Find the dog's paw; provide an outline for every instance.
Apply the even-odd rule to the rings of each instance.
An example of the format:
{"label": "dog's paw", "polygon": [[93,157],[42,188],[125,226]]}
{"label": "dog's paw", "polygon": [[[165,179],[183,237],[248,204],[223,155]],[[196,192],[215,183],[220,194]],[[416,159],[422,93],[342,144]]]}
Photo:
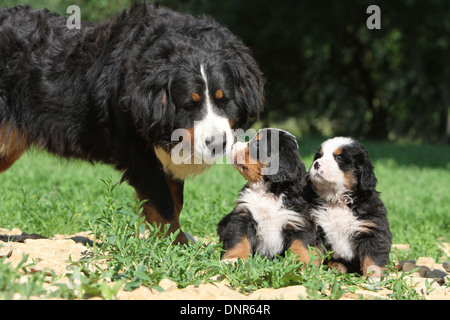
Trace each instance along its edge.
{"label": "dog's paw", "polygon": [[381,272],[381,268],[375,265],[372,265],[367,268],[366,273],[368,282],[374,284],[372,283],[377,283],[381,281],[382,276]]}
{"label": "dog's paw", "polygon": [[236,264],[239,259],[240,258],[225,258],[227,259],[223,259],[219,262],[222,264],[231,264],[233,266]]}
{"label": "dog's paw", "polygon": [[334,261],[330,261],[329,263],[328,261],[328,267],[334,269],[335,269],[339,272],[343,274],[347,273],[348,270],[346,266],[343,264],[339,262]]}

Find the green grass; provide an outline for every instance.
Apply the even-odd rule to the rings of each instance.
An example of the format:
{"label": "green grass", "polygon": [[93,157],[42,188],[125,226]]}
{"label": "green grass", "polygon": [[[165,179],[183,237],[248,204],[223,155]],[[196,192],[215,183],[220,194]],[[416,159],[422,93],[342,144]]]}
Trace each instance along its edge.
{"label": "green grass", "polygon": [[[121,175],[108,166],[98,164],[94,165],[79,161],[72,161],[62,160],[46,153],[42,153],[35,151],[30,151],[21,158],[7,171],[0,175],[0,228],[19,228],[24,232],[41,234],[45,236],[50,236],[57,233],[62,234],[69,234],[78,232],[86,229],[88,220],[97,216],[99,211],[98,204],[106,190],[100,179],[109,178],[116,180],[120,180]],[[117,196],[119,201],[134,197],[134,191],[128,185],[122,184],[121,191]]]}
{"label": "green grass", "polygon": [[[341,275],[324,267],[318,268],[311,266],[304,273],[292,255],[272,261],[256,256],[246,263],[233,266],[219,264],[221,244],[204,244],[200,241],[189,247],[171,245],[170,239],[160,239],[154,231],[147,239],[141,239],[136,235],[143,230],[133,189],[126,184],[116,185],[122,175],[109,167],[99,164],[93,166],[84,162],[60,160],[45,153],[33,151],[24,156],[8,171],[0,175],[0,228],[18,228],[28,233],[37,233],[48,236],[58,233],[68,234],[90,230],[104,239],[104,243],[93,248],[94,257],[83,262],[74,262],[70,268],[79,278],[81,285],[78,289],[60,285],[62,290],[52,294],[68,298],[80,298],[98,295],[112,299],[117,288],[123,283],[129,289],[142,285],[156,287],[162,278],[169,278],[177,282],[179,287],[211,281],[214,275],[224,275],[236,289],[248,292],[265,287],[275,288],[298,284],[307,287],[310,298],[336,299],[356,286],[375,288],[358,275]],[[392,251],[391,260],[416,259],[421,256],[430,256],[437,260],[447,259],[438,248],[438,242],[450,241],[450,192],[450,146],[381,143],[369,141],[365,143],[371,155],[379,182],[378,189],[387,208],[394,242],[411,244],[411,251]],[[208,241],[217,242],[216,227],[219,220],[233,208],[236,195],[246,181],[229,165],[216,165],[204,174],[186,182],[184,207],[181,217],[181,224],[184,231]],[[17,271],[6,265],[0,265],[0,298],[10,298],[16,292],[26,292],[23,296],[42,295],[41,278],[37,275],[32,284],[17,284]],[[391,280],[378,284],[379,288],[396,288],[394,299],[417,299],[418,297],[401,278],[395,282]],[[301,138],[299,142],[302,158],[309,169],[315,151],[323,140],[315,138]],[[106,261],[108,267],[89,272],[88,265],[100,265]],[[118,282],[114,290],[104,284],[103,277]]]}

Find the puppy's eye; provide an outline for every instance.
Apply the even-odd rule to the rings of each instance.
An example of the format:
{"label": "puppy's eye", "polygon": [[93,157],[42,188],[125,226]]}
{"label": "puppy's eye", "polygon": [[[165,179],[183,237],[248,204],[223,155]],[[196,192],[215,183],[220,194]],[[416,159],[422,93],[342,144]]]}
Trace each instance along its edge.
{"label": "puppy's eye", "polygon": [[343,162],[343,158],[341,156],[337,156],[336,155],[335,160],[340,163]]}
{"label": "puppy's eye", "polygon": [[253,141],[249,143],[250,148],[255,151],[255,152],[259,150],[259,141]]}

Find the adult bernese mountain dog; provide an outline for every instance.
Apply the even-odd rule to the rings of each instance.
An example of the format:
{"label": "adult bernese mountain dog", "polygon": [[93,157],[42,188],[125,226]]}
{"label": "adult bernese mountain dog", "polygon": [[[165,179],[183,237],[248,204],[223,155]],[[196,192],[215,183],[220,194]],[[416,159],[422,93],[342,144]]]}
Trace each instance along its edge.
{"label": "adult bernese mountain dog", "polygon": [[316,246],[315,228],[309,217],[310,204],[303,198],[303,193],[306,183],[306,170],[299,153],[296,138],[289,133],[281,130],[269,128],[260,130],[253,139],[246,143],[238,142],[233,145],[232,152],[233,165],[248,182],[239,193],[234,210],[223,218],[218,225],[218,234],[225,250],[222,260],[233,262],[238,259],[248,259],[249,255],[257,253],[272,259],[276,255],[284,255],[285,251],[289,249],[298,255],[299,260],[306,263],[310,262],[309,246]]}
{"label": "adult bernese mountain dog", "polygon": [[[196,18],[148,3],[139,3],[116,17],[100,23],[81,22],[81,30],[66,27],[66,18],[46,10],[34,11],[29,5],[0,9],[0,172],[7,169],[32,145],[60,156],[110,164],[124,173],[123,178],[135,188],[139,198],[147,201],[144,205],[144,213],[149,223],[170,224],[169,232],[179,230],[179,216],[183,203],[183,182],[186,177],[201,173],[212,164],[213,160],[229,150],[234,140],[233,129],[246,127],[248,120],[259,115],[263,104],[263,81],[261,73],[248,48],[226,28],[207,18]],[[189,145],[192,151],[191,161],[174,164],[170,152],[179,141]],[[176,242],[187,243],[187,237],[180,231]],[[173,137],[172,133],[177,129],[185,129],[185,134]]]}
{"label": "adult bernese mountain dog", "polygon": [[312,205],[311,215],[317,228],[318,246],[333,252],[328,265],[337,269],[342,273],[355,272],[370,276],[374,279],[380,278],[382,269],[388,264],[392,237],[387,216],[387,211],[376,189],[377,179],[374,173],[374,168],[367,151],[363,145],[353,139],[345,137],[337,137],[325,141],[318,150],[308,174],[308,184],[310,192],[306,192]]}

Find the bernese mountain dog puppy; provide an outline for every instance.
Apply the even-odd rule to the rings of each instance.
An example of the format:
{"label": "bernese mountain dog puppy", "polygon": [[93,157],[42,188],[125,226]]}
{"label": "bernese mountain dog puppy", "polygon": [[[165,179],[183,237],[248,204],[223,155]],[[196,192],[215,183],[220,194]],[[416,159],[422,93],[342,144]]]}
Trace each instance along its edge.
{"label": "bernese mountain dog puppy", "polygon": [[387,216],[387,211],[376,189],[377,179],[374,173],[374,168],[367,151],[363,145],[353,139],[345,137],[338,137],[325,141],[318,150],[308,174],[309,199],[312,205],[311,215],[316,226],[319,246],[333,252],[331,258],[328,262],[328,266],[338,269],[342,273],[355,272],[365,275],[370,275],[374,279],[381,278],[381,270],[388,264],[392,237]]}
{"label": "bernese mountain dog puppy", "polygon": [[[179,217],[183,202],[183,186],[186,177],[201,173],[228,150],[234,142],[233,129],[246,128],[249,118],[258,117],[263,105],[263,82],[262,75],[248,48],[226,28],[207,18],[196,18],[148,3],[139,3],[116,17],[98,23],[82,22],[80,30],[67,28],[67,18],[45,10],[34,11],[29,5],[0,9],[0,172],[6,170],[32,145],[63,157],[110,164],[124,173],[123,178],[135,188],[139,199],[148,201],[144,204],[144,213],[149,223],[170,224],[169,233],[179,229]],[[190,152],[181,162],[173,163],[172,150],[180,143],[184,143]],[[180,231],[176,242],[187,243],[187,237]],[[183,130],[181,134],[174,134],[179,128]]]}
{"label": "bernese mountain dog puppy", "polygon": [[222,260],[234,262],[238,259],[248,259],[249,255],[257,253],[272,259],[276,255],[283,255],[287,249],[297,254],[300,261],[308,263],[310,259],[308,246],[315,246],[316,240],[313,223],[309,218],[310,205],[303,197],[303,190],[306,184],[306,169],[300,157],[296,138],[289,133],[281,130],[269,128],[260,130],[253,139],[246,143],[238,142],[233,145],[232,152],[233,165],[248,182],[239,193],[234,210],[223,218],[218,225],[218,234],[225,250]]}

